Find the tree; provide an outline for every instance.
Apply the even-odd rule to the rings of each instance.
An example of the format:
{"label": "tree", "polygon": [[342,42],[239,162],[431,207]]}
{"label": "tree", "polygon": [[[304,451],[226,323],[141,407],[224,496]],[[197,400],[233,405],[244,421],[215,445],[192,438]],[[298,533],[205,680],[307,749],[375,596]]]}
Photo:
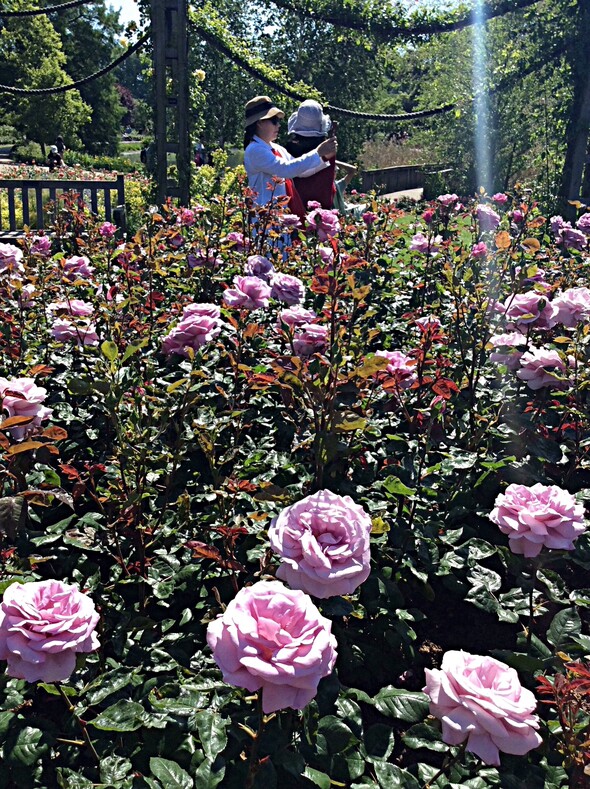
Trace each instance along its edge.
{"label": "tree", "polygon": [[[73,80],[79,80],[97,71],[112,62],[123,50],[119,37],[122,30],[117,12],[105,7],[104,0],[91,5],[51,14],[51,18],[61,38],[67,59],[67,69]],[[89,153],[114,155],[118,153],[121,130],[121,120],[125,111],[120,101],[115,73],[112,71],[80,87],[80,93],[85,102],[93,108],[92,117],[80,128],[80,136],[84,147]]]}
{"label": "tree", "polygon": [[[65,70],[66,59],[59,36],[46,16],[36,16],[28,18],[10,18],[0,32],[0,83],[28,89],[48,88],[67,84],[72,81]],[[3,94],[0,99],[5,120],[25,137],[45,145],[53,142],[58,134],[63,134],[69,145],[74,145],[84,124],[89,122],[92,112],[76,89],[57,94],[16,96],[11,94]]]}

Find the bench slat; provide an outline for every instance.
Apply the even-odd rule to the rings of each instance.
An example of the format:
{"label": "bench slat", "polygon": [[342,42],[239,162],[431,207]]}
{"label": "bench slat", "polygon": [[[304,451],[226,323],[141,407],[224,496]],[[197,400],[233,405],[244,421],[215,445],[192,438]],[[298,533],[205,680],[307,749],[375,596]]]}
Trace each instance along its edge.
{"label": "bench slat", "polygon": [[8,201],[9,223],[9,227],[11,231],[15,231],[16,229],[15,199],[15,195],[13,190],[8,192]]}
{"label": "bench slat", "polygon": [[35,183],[35,197],[37,216],[37,229],[43,229],[44,227],[43,195],[42,193],[43,191],[41,186]]}
{"label": "bench slat", "polygon": [[23,187],[22,192],[22,200],[23,220],[23,224],[30,227],[29,195],[29,191],[27,187]]}

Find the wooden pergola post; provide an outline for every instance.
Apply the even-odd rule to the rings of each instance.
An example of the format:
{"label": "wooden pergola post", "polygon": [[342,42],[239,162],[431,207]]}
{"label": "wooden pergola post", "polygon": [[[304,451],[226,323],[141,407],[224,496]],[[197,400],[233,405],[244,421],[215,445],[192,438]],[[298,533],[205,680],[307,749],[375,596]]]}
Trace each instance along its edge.
{"label": "wooden pergola post", "polygon": [[[157,199],[160,204],[168,197],[177,197],[181,205],[188,205],[190,198],[190,174],[191,152],[189,129],[189,78],[188,71],[187,0],[151,0],[151,15],[155,101],[154,112],[154,128],[155,136]],[[175,153],[178,176],[177,184],[169,183],[167,176],[168,163],[167,158],[168,153]]]}

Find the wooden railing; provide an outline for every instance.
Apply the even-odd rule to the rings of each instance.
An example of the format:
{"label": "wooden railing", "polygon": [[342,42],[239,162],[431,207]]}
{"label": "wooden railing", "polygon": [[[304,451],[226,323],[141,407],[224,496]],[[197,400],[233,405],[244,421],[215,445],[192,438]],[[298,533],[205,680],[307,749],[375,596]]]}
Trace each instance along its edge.
{"label": "wooden railing", "polygon": [[384,194],[420,188],[424,186],[426,175],[430,173],[446,170],[449,165],[433,164],[420,164],[416,165],[404,165],[370,170],[362,172],[362,190],[366,192],[376,190],[378,194]]}
{"label": "wooden railing", "polygon": [[[94,215],[100,215],[106,221],[112,222],[125,230],[126,221],[125,204],[124,175],[118,175],[115,180],[45,180],[23,179],[0,179],[0,196],[7,194],[7,207],[0,211],[0,237],[16,236],[21,235],[25,226],[35,229],[43,229],[55,223],[59,195],[65,192],[75,192]],[[46,208],[48,202],[54,206],[53,213],[48,214]],[[116,195],[115,201],[111,198],[114,191]]]}

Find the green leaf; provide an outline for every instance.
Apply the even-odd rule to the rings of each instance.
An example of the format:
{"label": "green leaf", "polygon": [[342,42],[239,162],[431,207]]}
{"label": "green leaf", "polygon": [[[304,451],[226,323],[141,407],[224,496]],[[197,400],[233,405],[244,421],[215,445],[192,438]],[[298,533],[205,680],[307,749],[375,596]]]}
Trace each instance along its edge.
{"label": "green leaf", "polygon": [[130,760],[126,758],[113,755],[101,759],[100,768],[100,775],[101,781],[107,784],[111,784],[116,785],[122,782],[130,773],[132,769],[132,764]]}
{"label": "green leaf", "polygon": [[111,362],[115,360],[118,356],[118,348],[116,344],[111,341],[104,341],[101,345],[101,350],[104,356]]}
{"label": "green leaf", "polygon": [[227,744],[227,736],[226,729],[229,723],[228,719],[222,717],[219,713],[212,710],[204,710],[195,713],[193,717],[205,755],[209,759],[213,762],[219,753],[223,751]]}
{"label": "green leaf", "polygon": [[381,763],[377,762],[372,766],[378,781],[380,789],[420,789],[421,785],[418,781],[412,774],[396,765],[388,763]]}
{"label": "green leaf", "polygon": [[542,568],[537,571],[536,577],[540,581],[544,584],[548,592],[549,597],[552,602],[561,603],[569,603],[567,586],[561,577],[554,571]]}
{"label": "green leaf", "polygon": [[121,699],[101,713],[94,719],[90,722],[95,728],[106,731],[115,731],[119,732],[134,731],[140,728],[146,723],[147,715],[143,707],[138,703],[123,699]]}
{"label": "green leaf", "polygon": [[318,734],[324,737],[328,748],[328,752],[333,754],[344,752],[349,745],[358,741],[350,728],[345,723],[335,716],[329,715],[320,719],[318,726]]}
{"label": "green leaf", "polygon": [[394,495],[413,496],[415,493],[415,489],[407,486],[400,480],[393,476],[389,476],[383,483],[384,488],[391,494]]}
{"label": "green leaf", "polygon": [[403,742],[409,747],[415,749],[424,748],[439,752],[446,752],[449,746],[441,740],[440,731],[425,723],[421,723],[411,727],[406,734],[402,736]]}
{"label": "green leaf", "polygon": [[411,723],[423,720],[428,713],[429,707],[429,699],[427,695],[423,693],[398,689],[389,686],[382,689],[374,698],[375,707],[385,716]]}
{"label": "green leaf", "polygon": [[21,496],[0,498],[0,533],[8,537],[13,542],[18,532],[23,529],[26,523],[27,515],[27,506],[25,498]]}
{"label": "green leaf", "polygon": [[225,776],[225,765],[217,763],[221,760],[217,759],[214,764],[208,759],[204,759],[195,772],[195,784],[198,789],[215,789],[223,780]]}
{"label": "green leaf", "polygon": [[362,430],[367,425],[367,418],[360,417],[355,414],[345,414],[333,427],[336,432],[347,432],[357,430]]}
{"label": "green leaf", "polygon": [[577,611],[573,608],[568,608],[557,613],[553,619],[547,633],[547,640],[557,649],[564,649],[571,641],[570,636],[577,635],[581,632],[581,621]]}
{"label": "green leaf", "polygon": [[149,761],[151,773],[161,782],[166,789],[193,789],[194,783],[190,775],[174,761],[158,757],[151,757]]}
{"label": "green leaf", "polygon": [[77,772],[68,768],[58,768],[56,771],[57,782],[60,789],[92,789],[96,785],[84,776]]}
{"label": "green leaf", "polygon": [[49,751],[50,745],[48,739],[41,730],[29,726],[25,726],[7,738],[4,747],[4,757],[7,764],[22,765],[29,767],[33,766],[43,755]]}
{"label": "green leaf", "polygon": [[383,724],[376,724],[369,727],[364,738],[363,743],[368,760],[374,762],[387,760],[393,751],[394,745],[394,734],[391,726]]}
{"label": "green leaf", "polygon": [[313,784],[321,789],[331,789],[331,782],[330,777],[326,774],[308,766],[306,766],[303,772],[303,776],[313,783]]}

